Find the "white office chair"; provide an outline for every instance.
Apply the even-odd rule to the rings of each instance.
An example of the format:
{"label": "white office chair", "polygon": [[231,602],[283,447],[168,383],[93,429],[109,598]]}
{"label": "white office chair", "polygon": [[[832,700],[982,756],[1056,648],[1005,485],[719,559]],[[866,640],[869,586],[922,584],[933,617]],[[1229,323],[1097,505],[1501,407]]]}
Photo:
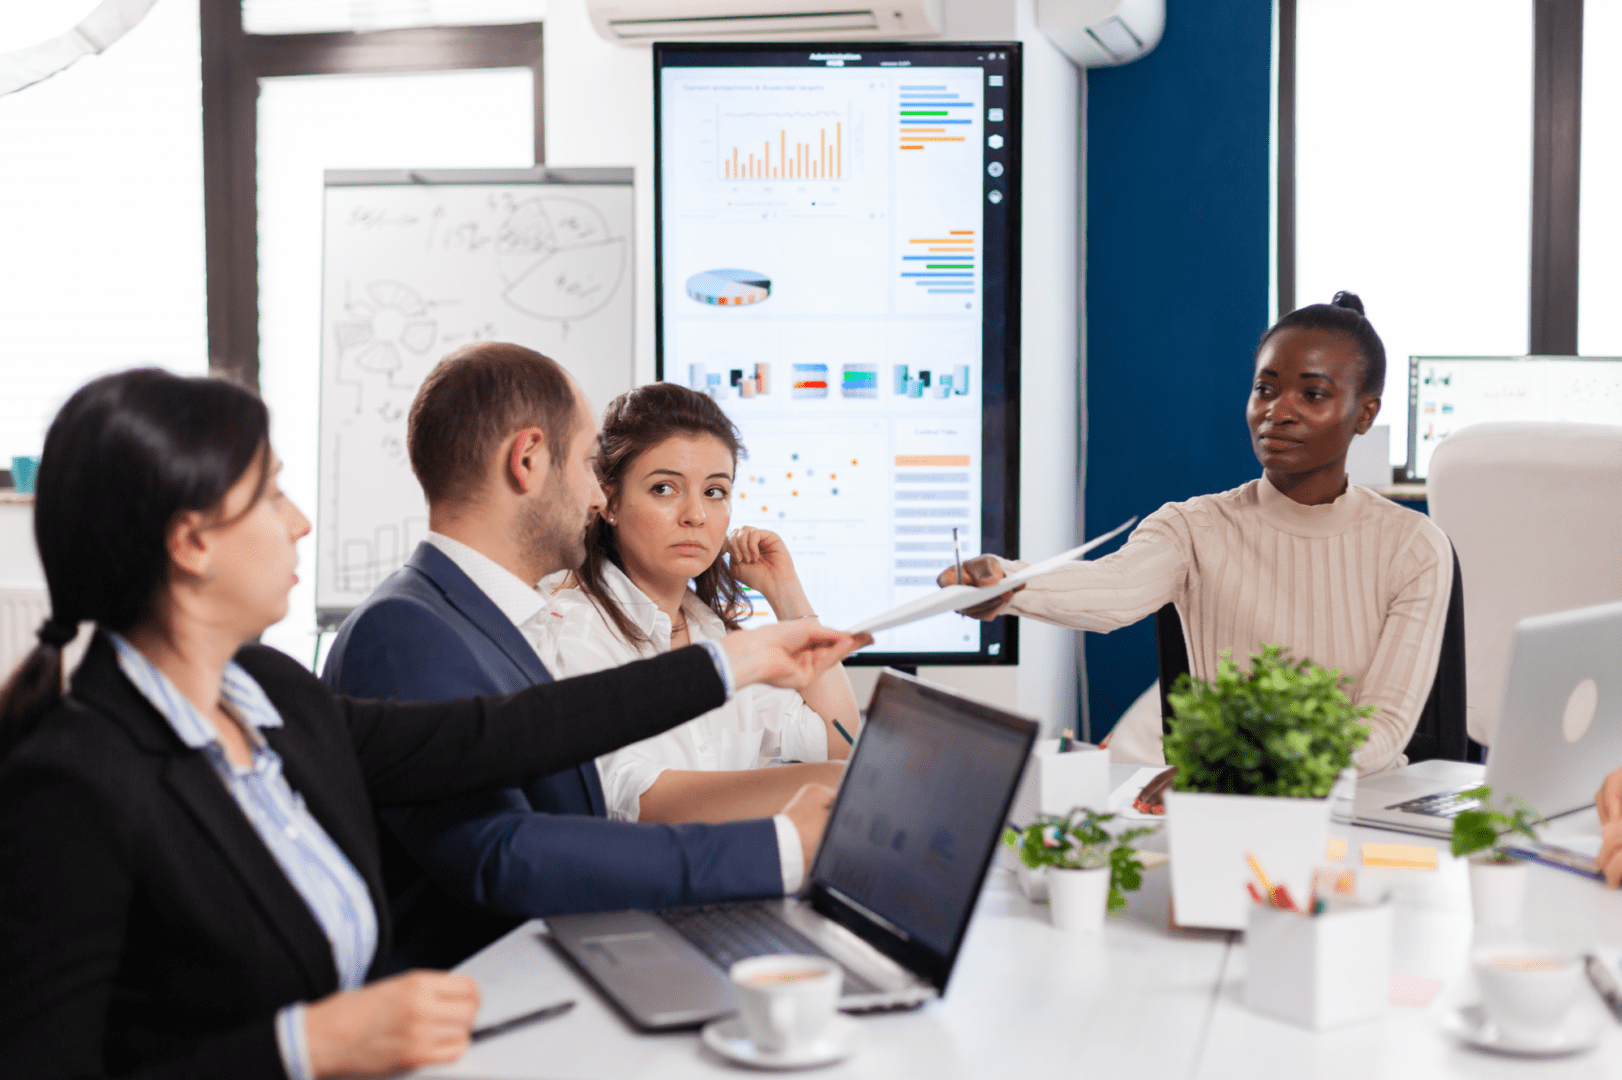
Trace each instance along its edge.
{"label": "white office chair", "polygon": [[1435,448],[1428,479],[1429,513],[1454,543],[1463,577],[1468,731],[1472,739],[1490,745],[1504,692],[1513,625],[1523,617],[1622,600],[1622,426],[1538,422],[1486,423],[1461,429]]}

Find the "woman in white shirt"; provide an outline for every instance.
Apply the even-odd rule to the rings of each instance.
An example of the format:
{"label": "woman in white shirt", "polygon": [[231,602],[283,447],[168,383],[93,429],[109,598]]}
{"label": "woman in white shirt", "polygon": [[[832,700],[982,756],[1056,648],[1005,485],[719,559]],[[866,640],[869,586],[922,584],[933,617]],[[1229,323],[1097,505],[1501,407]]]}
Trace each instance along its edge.
{"label": "woman in white shirt", "polygon": [[[782,539],[768,531],[744,527],[728,537],[735,466],[743,451],[736,429],[712,398],[673,383],[655,383],[624,394],[609,405],[602,426],[596,473],[609,499],[605,511],[589,526],[585,567],[542,583],[543,590],[556,589],[543,648],[553,674],[565,677],[613,667],[698,641],[720,639],[751,611],[744,586],[758,590],[780,621],[816,618]],[[836,785],[850,746],[836,724],[855,735],[859,713],[848,678],[837,666],[800,692],[750,687],[722,707],[658,736],[598,759],[609,815],[632,821],[722,821],[772,815],[807,781]],[[806,763],[758,770],[760,761],[775,757]]]}

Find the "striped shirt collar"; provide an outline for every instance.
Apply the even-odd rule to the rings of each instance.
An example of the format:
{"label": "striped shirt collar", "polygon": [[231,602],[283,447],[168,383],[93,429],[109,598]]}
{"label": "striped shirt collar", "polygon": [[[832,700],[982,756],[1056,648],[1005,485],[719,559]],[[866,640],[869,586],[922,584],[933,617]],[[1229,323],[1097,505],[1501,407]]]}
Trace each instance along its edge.
{"label": "striped shirt collar", "polygon": [[[220,740],[213,726],[157,666],[119,634],[106,631],[117,652],[120,668],[140,692],[167,721],[184,744],[193,749],[201,749]],[[221,703],[248,728],[251,737],[258,741],[257,729],[282,726],[283,719],[255,680],[236,661],[229,661],[224,670],[221,687]]]}

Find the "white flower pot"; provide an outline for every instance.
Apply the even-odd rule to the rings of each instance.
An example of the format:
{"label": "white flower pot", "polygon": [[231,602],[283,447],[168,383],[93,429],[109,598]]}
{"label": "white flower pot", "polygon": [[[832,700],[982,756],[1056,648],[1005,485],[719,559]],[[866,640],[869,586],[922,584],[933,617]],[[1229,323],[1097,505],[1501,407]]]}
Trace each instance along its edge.
{"label": "white flower pot", "polygon": [[1111,868],[1105,866],[1094,869],[1071,869],[1055,867],[1049,868],[1046,875],[1051,921],[1057,929],[1067,932],[1096,932],[1102,928],[1107,904]]}
{"label": "white flower pot", "polygon": [[1515,861],[1507,864],[1484,861],[1472,858],[1469,863],[1469,875],[1473,910],[1476,927],[1491,929],[1512,929],[1520,925],[1529,875],[1530,863]]}
{"label": "white flower pot", "polygon": [[1329,830],[1330,800],[1168,791],[1165,796],[1168,846],[1175,922],[1180,926],[1244,930],[1252,901],[1245,884],[1256,881],[1245,856],[1253,853],[1275,886],[1283,884],[1297,904],[1304,904],[1309,896],[1314,866],[1323,859]]}

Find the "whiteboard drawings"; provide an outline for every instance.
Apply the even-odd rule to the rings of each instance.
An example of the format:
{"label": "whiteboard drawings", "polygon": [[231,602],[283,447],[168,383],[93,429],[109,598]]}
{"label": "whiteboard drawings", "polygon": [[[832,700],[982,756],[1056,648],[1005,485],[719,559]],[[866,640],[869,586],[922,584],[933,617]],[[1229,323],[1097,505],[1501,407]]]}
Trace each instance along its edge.
{"label": "whiteboard drawings", "polygon": [[566,367],[597,410],[633,385],[631,258],[632,190],[630,184],[529,184],[388,184],[327,187],[323,260],[320,411],[320,491],[317,508],[316,603],[322,622],[331,625],[406,561],[429,529],[426,502],[411,470],[406,440],[407,413],[421,381],[448,352],[473,341],[508,341],[534,348]]}
{"label": "whiteboard drawings", "polygon": [[553,196],[529,199],[517,204],[502,225],[495,247],[506,289],[503,296],[516,310],[564,324],[592,315],[610,304],[618,290],[626,269],[627,255],[625,237],[612,235],[609,224],[595,207],[578,199]]}

